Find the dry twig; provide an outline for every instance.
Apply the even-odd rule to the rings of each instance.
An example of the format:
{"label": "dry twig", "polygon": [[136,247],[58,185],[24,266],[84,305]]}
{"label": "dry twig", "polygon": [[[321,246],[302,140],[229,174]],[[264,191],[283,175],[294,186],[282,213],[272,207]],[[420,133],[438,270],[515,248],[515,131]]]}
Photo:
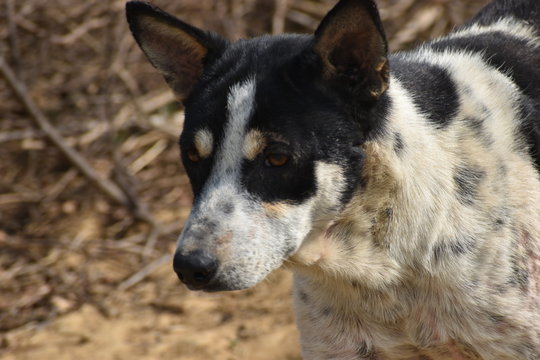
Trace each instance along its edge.
{"label": "dry twig", "polygon": [[21,56],[20,46],[19,43],[17,25],[15,21],[15,7],[14,0],[7,0],[6,4],[6,8],[9,32],[9,37],[11,49],[12,58],[15,63],[15,69],[18,70],[19,66],[19,60]]}
{"label": "dry twig", "polygon": [[272,20],[272,34],[279,34],[284,32],[285,28],[285,23],[289,0],[275,0],[275,8]]}
{"label": "dry twig", "polygon": [[143,280],[148,276],[165,264],[171,261],[173,255],[167,254],[151,262],[138,272],[134,274],[130,277],[121,283],[118,287],[118,291],[124,291],[135,285]]}
{"label": "dry twig", "polygon": [[156,222],[143,204],[139,202],[136,198],[128,196],[123,190],[114,183],[107,179],[101,178],[85,158],[79,153],[67,144],[65,140],[44,115],[31,98],[25,86],[17,77],[6,62],[3,57],[0,57],[0,72],[5,79],[12,90],[22,103],[40,128],[48,137],[74,165],[79,171],[97,187],[114,201],[131,209],[137,217],[150,223],[152,227],[156,227]]}
{"label": "dry twig", "polygon": [[49,138],[84,175],[101,190],[112,199],[118,203],[126,206],[130,206],[129,200],[121,190],[113,183],[106,179],[102,179],[92,167],[85,158],[67,144],[63,138],[32,100],[25,86],[16,76],[2,57],[0,57],[0,72],[10,87],[25,107],[40,128]]}

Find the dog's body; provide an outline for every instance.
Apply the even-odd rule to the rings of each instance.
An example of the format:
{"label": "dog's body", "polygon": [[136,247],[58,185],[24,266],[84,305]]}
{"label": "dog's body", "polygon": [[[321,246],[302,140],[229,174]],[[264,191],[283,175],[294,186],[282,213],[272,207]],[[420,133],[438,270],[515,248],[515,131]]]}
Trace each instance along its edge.
{"label": "dog's body", "polygon": [[152,63],[161,70],[186,107],[186,124],[181,140],[184,162],[194,189],[195,205],[178,245],[174,268],[189,287],[213,291],[244,288],[255,284],[284,262],[295,271],[294,299],[305,359],[540,359],[540,3],[536,0],[499,0],[487,6],[474,20],[447,36],[412,51],[387,56],[385,39],[375,6],[371,1],[343,0],[325,18],[314,36],[262,37],[230,44],[215,35],[204,33],[144,3],[129,3],[128,16],[134,35]]}

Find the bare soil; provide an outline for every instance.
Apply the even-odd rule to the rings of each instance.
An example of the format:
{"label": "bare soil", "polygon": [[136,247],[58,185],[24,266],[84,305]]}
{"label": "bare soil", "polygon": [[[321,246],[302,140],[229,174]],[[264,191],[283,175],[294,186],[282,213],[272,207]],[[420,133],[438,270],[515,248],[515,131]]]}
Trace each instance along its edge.
{"label": "bare soil", "polygon": [[106,313],[94,304],[86,303],[77,310],[47,322],[24,327],[8,333],[4,338],[4,345],[10,349],[0,356],[4,360],[56,359],[61,360],[76,359],[80,360],[101,359],[106,360],[135,358],[140,359],[222,359],[226,360],[247,359],[261,360],[280,359],[300,359],[296,328],[293,323],[289,293],[290,283],[290,274],[280,271],[252,290],[233,293],[209,294],[190,292],[181,287],[168,267],[164,266],[147,281],[131,291],[113,295],[106,303]]}

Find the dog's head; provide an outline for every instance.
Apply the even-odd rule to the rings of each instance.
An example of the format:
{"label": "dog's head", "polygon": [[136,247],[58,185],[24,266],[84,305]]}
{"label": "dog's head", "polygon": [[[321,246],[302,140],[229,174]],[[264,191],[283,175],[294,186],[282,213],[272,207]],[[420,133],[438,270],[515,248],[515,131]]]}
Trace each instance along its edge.
{"label": "dog's head", "polygon": [[185,106],[185,124],[180,140],[182,159],[194,192],[193,209],[178,242],[174,263],[175,271],[190,288],[211,291],[241,289],[256,284],[293,254],[311,237],[324,231],[360,187],[363,160],[362,143],[381,127],[381,120],[372,114],[387,101],[385,94],[388,84],[387,45],[375,3],[367,0],[342,0],[325,17],[314,35],[265,36],[231,43],[217,35],[197,29],[147,3],[131,2],[127,4],[127,16],[133,35],[152,64],[161,71],[170,86]]}

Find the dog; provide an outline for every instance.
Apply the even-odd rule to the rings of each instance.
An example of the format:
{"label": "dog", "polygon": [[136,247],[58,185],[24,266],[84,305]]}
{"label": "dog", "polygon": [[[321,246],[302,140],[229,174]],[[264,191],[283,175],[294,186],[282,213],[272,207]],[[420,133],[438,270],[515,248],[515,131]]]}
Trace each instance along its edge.
{"label": "dog", "polygon": [[389,54],[386,38],[374,0],[340,0],[322,21],[313,35],[264,36],[231,42],[214,33],[202,31],[145,2],[127,2],[127,17],[133,36],[151,63],[159,70],[185,108],[185,124],[180,139],[181,156],[194,193],[193,208],[178,241],[173,267],[181,280],[192,290],[217,291],[245,289],[258,283],[282,264],[294,271],[294,305],[304,359],[434,360],[439,359],[540,359],[540,0],[494,0],[471,20],[445,37],[433,40],[413,50]]}

